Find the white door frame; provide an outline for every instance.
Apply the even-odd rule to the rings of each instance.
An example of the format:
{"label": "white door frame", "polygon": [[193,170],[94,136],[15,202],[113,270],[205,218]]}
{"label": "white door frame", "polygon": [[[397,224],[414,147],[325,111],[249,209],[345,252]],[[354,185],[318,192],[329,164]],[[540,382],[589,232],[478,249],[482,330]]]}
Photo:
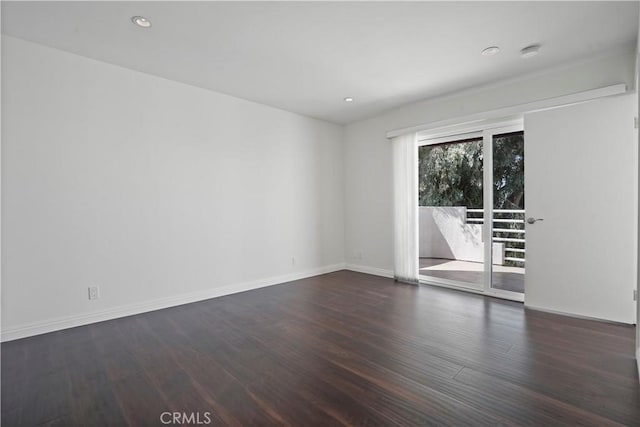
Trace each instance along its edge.
{"label": "white door frame", "polygon": [[492,252],[493,200],[493,136],[495,135],[523,130],[523,120],[520,116],[515,119],[477,123],[458,126],[448,128],[446,132],[436,129],[418,133],[416,140],[417,147],[480,137],[483,137],[483,201],[484,219],[483,223],[484,259],[484,271],[482,284],[477,285],[446,279],[429,277],[428,279],[418,277],[421,283],[468,291],[520,302],[524,302],[524,294],[492,288]]}
{"label": "white door frame", "polygon": [[[483,198],[485,218],[483,230],[483,239],[485,243],[485,248],[484,257],[485,263],[484,270],[483,293],[501,298],[519,301],[524,301],[524,293],[521,293],[498,289],[492,287],[493,272],[493,207],[494,203],[493,196],[493,137],[497,135],[513,132],[523,131],[523,121],[499,127],[491,127],[483,131],[483,170],[484,174],[483,185]],[[526,134],[525,136],[525,145],[526,143]],[[525,159],[525,168],[526,166],[526,157]]]}

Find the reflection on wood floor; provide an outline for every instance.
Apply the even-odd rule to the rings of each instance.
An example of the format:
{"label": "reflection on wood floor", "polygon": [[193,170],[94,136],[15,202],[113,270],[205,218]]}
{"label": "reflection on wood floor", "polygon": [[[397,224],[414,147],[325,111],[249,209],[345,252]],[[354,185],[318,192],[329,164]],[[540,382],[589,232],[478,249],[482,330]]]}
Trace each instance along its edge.
{"label": "reflection on wood floor", "polygon": [[[420,275],[429,277],[452,280],[460,282],[482,285],[483,281],[484,266],[483,263],[437,258],[420,258]],[[506,290],[520,293],[524,293],[524,279],[525,269],[523,268],[498,265],[493,265],[493,274],[492,287],[496,289]]]}
{"label": "reflection on wood floor", "polygon": [[435,287],[407,285],[384,278],[345,270],[288,283],[3,343],[1,347],[1,426],[162,426],[161,413],[170,412],[210,414],[211,426],[420,426],[640,426],[640,385],[636,371],[634,327],[573,318],[526,309],[519,303]]}

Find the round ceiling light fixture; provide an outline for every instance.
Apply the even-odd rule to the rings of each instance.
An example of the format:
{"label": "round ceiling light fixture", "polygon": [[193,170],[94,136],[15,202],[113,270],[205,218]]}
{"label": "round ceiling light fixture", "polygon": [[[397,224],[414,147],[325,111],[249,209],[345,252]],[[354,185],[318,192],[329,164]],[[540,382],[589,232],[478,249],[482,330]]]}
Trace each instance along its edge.
{"label": "round ceiling light fixture", "polygon": [[354,99],[351,97],[345,97],[344,100],[346,102],[353,102]]}
{"label": "round ceiling light fixture", "polygon": [[533,57],[539,54],[540,48],[541,47],[539,44],[535,44],[526,47],[521,50],[521,57],[525,59]]}
{"label": "round ceiling light fixture", "polygon": [[151,21],[146,18],[142,16],[133,16],[131,19],[132,22],[138,26],[144,28],[148,28],[152,26]]}
{"label": "round ceiling light fixture", "polygon": [[491,46],[486,48],[480,53],[484,56],[492,56],[497,54],[500,52],[500,48],[497,46]]}

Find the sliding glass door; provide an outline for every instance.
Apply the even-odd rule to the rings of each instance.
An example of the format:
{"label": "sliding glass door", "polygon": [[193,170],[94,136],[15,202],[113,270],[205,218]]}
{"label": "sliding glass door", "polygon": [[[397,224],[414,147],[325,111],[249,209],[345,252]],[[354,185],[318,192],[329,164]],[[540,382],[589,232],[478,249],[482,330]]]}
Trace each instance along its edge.
{"label": "sliding glass door", "polygon": [[482,129],[477,131],[419,139],[418,155],[419,245],[420,277],[424,282],[476,291],[521,301],[524,290],[525,237],[524,222],[524,134],[520,123],[512,125]]}

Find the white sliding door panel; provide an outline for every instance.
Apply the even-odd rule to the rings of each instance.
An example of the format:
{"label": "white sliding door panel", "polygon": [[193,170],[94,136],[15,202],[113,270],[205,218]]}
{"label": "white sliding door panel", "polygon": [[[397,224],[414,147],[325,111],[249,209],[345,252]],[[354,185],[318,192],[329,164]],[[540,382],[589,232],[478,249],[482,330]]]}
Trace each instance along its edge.
{"label": "white sliding door panel", "polygon": [[635,304],[633,297],[636,275],[637,173],[637,132],[634,128],[634,96],[624,95],[525,115],[525,158],[526,216],[544,220],[526,226],[526,258],[525,305],[536,308],[627,323],[635,323]]}

